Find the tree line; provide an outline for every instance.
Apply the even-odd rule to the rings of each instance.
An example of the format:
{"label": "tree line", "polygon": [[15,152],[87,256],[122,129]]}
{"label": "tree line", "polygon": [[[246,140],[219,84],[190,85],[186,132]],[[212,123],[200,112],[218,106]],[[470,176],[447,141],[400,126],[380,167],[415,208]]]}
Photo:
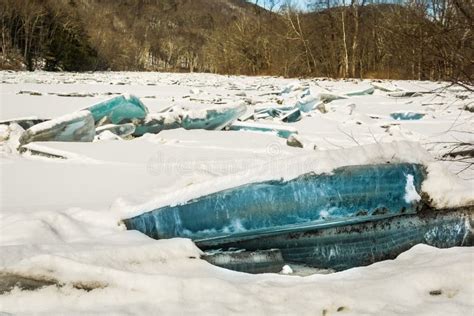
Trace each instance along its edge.
{"label": "tree line", "polygon": [[301,76],[408,79],[451,80],[472,84],[474,55],[473,20],[473,5],[471,0],[419,0],[397,1],[341,0],[309,0],[306,10],[302,11],[290,1],[267,0],[263,1],[217,0],[0,0],[0,14],[2,39],[0,69],[34,69],[74,71],[117,70],[213,72],[227,74]]}

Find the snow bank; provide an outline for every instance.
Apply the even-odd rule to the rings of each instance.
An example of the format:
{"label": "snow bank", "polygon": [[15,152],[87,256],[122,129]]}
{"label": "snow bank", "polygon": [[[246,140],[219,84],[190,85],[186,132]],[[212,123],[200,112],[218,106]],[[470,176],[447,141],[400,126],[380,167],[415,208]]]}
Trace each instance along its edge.
{"label": "snow bank", "polygon": [[[281,177],[290,179],[304,171],[329,172],[340,166],[349,164],[407,160],[423,161],[429,174],[422,187],[440,208],[472,202],[473,167],[459,174],[470,181],[461,181],[451,174],[466,168],[457,161],[437,163],[429,156],[440,157],[452,149],[443,147],[444,142],[472,142],[473,113],[464,110],[473,93],[450,88],[446,82],[394,81],[377,81],[374,95],[346,96],[347,92],[363,91],[371,81],[316,79],[299,80],[280,94],[292,80],[272,77],[220,76],[210,74],[186,74],[119,72],[72,73],[26,72],[0,72],[2,79],[0,120],[13,120],[19,117],[53,118],[83,109],[112,96],[134,92],[151,112],[163,112],[175,107],[184,107],[192,111],[224,104],[246,103],[250,112],[258,107],[292,107],[309,90],[312,96],[327,93],[326,111],[310,111],[298,122],[286,124],[272,118],[256,120],[259,125],[278,125],[297,130],[307,149],[287,147],[284,140],[268,133],[188,131],[182,129],[164,132],[128,142],[62,143],[49,142],[36,150],[50,151],[51,147],[69,159],[55,159],[17,154],[15,148],[23,129],[2,130],[2,137],[9,139],[0,144],[1,191],[0,198],[0,272],[57,280],[58,286],[50,286],[34,291],[14,290],[0,296],[1,312],[16,314],[193,314],[404,315],[469,315],[473,309],[473,248],[437,249],[425,246],[416,246],[396,259],[338,273],[302,277],[273,274],[249,275],[224,270],[199,259],[200,252],[189,240],[177,239],[156,241],[118,225],[118,220],[138,211],[142,201],[155,200],[163,205],[185,202],[191,198],[244,183],[266,179]],[[430,156],[419,152],[415,145],[401,145],[343,148],[395,140],[415,141],[430,152]],[[421,121],[394,121],[389,115],[397,110],[427,114]],[[164,172],[157,157],[189,167],[183,172]],[[129,203],[110,207],[114,200],[121,197]],[[17,93],[23,90],[38,91],[39,96]],[[390,97],[389,92],[401,91],[406,97]],[[313,147],[319,150],[338,149],[334,151],[312,153]],[[199,94],[190,97],[189,90],[199,89]],[[81,98],[78,91],[94,96]],[[296,276],[299,268],[291,266]]]}
{"label": "snow bank", "polygon": [[[474,255],[472,248],[437,249],[421,245],[415,247],[395,260],[378,263],[369,267],[357,268],[334,274],[313,276],[304,278],[273,274],[249,275],[223,270],[198,259],[188,258],[182,255],[199,255],[186,241],[154,241],[155,245],[121,247],[117,245],[113,249],[91,251],[71,258],[72,254],[59,253],[55,255],[25,260],[16,272],[32,275],[41,271],[67,284],[62,287],[51,286],[32,292],[15,290],[11,293],[0,296],[2,311],[11,313],[78,314],[104,313],[115,314],[179,314],[188,313],[208,315],[213,314],[286,314],[311,315],[317,314],[382,315],[469,315],[474,307],[471,299],[474,294],[472,284],[474,280],[472,274],[459,275],[459,271],[470,271]],[[180,255],[166,255],[165,251],[158,253],[159,248],[167,249],[167,242],[175,248],[181,244]],[[81,289],[80,285],[95,288],[88,292]],[[132,261],[127,253],[139,259]],[[49,270],[44,270],[38,265],[45,265]]]}

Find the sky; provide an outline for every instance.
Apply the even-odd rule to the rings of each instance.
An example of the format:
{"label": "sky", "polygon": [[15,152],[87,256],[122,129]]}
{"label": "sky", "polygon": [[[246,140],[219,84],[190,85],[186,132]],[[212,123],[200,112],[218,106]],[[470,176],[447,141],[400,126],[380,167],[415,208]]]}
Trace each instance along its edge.
{"label": "sky", "polygon": [[[308,0],[291,0],[292,3],[300,9],[305,9],[307,4]],[[252,0],[249,2],[253,2],[258,4],[268,9],[268,3],[271,1],[265,0]],[[287,2],[287,0],[275,0],[275,2],[279,4],[275,9],[277,9],[279,8]]]}

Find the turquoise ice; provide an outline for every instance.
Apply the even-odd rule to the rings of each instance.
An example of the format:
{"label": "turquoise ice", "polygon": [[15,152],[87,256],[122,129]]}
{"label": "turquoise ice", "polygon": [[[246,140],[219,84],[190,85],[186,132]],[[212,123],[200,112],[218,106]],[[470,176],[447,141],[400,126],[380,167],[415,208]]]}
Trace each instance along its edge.
{"label": "turquoise ice", "polygon": [[270,133],[275,134],[280,137],[287,139],[290,135],[297,134],[297,130],[291,127],[280,125],[273,125],[256,123],[248,122],[235,122],[227,127],[232,131],[244,131],[255,132]]}
{"label": "turquoise ice", "polygon": [[53,141],[76,142],[89,142],[93,140],[95,135],[95,130],[94,119],[89,111],[81,111],[69,114],[47,121],[35,125],[25,131],[19,139],[21,145],[35,141]]}
{"label": "turquoise ice", "polygon": [[148,110],[144,104],[139,100],[139,98],[133,95],[121,95],[86,108],[92,113],[95,123],[105,120],[108,123],[117,124],[128,123],[145,118],[148,112]]}
{"label": "turquoise ice", "polygon": [[235,120],[246,112],[246,105],[239,105],[237,106],[223,107],[213,108],[202,110],[198,112],[189,112],[183,115],[182,122],[182,127],[188,130],[195,129],[216,130],[220,130]]}
{"label": "turquoise ice", "polygon": [[151,133],[155,134],[160,132],[163,130],[182,128],[189,130],[195,129],[216,130],[220,130],[234,121],[246,112],[246,105],[238,105],[236,106],[213,107],[206,109],[194,111],[180,111],[149,114],[146,118],[138,123],[134,135],[136,136],[140,136],[146,133]]}
{"label": "turquoise ice", "polygon": [[289,123],[293,123],[298,121],[301,120],[302,117],[300,109],[293,109],[295,110],[290,111],[283,116],[281,120],[284,122]]}
{"label": "turquoise ice", "polygon": [[235,234],[250,236],[266,232],[283,230],[298,225],[308,225],[325,227],[329,225],[339,225],[350,222],[356,222],[405,213],[415,213],[420,201],[405,199],[408,180],[419,193],[425,174],[421,165],[403,163],[393,164],[344,167],[337,169],[331,174],[305,174],[288,182],[279,180],[253,183],[203,196],[182,205],[160,207],[152,211],[130,219],[126,219],[125,223],[129,229],[136,229],[154,238],[188,237],[197,240],[210,239]]}

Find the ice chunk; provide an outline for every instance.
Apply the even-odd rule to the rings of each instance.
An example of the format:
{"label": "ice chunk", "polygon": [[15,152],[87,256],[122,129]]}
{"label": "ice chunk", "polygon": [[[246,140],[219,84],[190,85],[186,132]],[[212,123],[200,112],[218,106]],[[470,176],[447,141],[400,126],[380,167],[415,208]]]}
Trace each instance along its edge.
{"label": "ice chunk", "polygon": [[319,93],[318,98],[319,96],[320,101],[325,102],[323,103],[328,103],[335,100],[342,99],[347,99],[347,97],[332,93]]}
{"label": "ice chunk", "polygon": [[21,126],[25,130],[37,124],[38,124],[48,120],[46,119],[40,119],[36,117],[27,117],[23,118],[19,118],[1,121],[0,120],[0,125],[11,125],[9,124],[15,123]]}
{"label": "ice chunk", "polygon": [[179,128],[190,129],[220,130],[234,121],[239,117],[245,113],[247,109],[245,105],[238,105],[236,106],[222,106],[198,110],[193,110],[173,109],[169,112],[162,113],[148,114],[146,118],[141,122],[138,123],[134,135],[136,136],[140,136],[146,133],[158,133],[163,130]]}
{"label": "ice chunk", "polygon": [[279,272],[284,264],[284,262],[280,251],[276,249],[272,249],[270,250],[254,251],[250,252],[246,251],[220,251],[207,253],[201,257],[203,259],[214,265],[228,269],[249,273],[275,273]]}
{"label": "ice chunk", "polygon": [[418,120],[424,117],[426,115],[422,113],[410,112],[395,112],[390,114],[391,117],[396,120]]}
{"label": "ice chunk", "polygon": [[93,140],[95,135],[95,129],[94,120],[92,114],[88,111],[82,111],[72,113],[38,124],[26,130],[20,138],[20,142],[22,145],[34,141],[64,141],[89,142]]}
{"label": "ice chunk", "polygon": [[360,90],[352,91],[344,94],[347,96],[360,96],[373,94],[375,89],[373,86],[370,86],[370,87]]}
{"label": "ice chunk", "polygon": [[23,154],[26,154],[36,156],[40,156],[50,158],[63,159],[67,159],[69,158],[66,152],[60,150],[56,150],[51,148],[45,147],[47,146],[38,145],[38,143],[30,143],[24,145],[19,148],[19,152]]}
{"label": "ice chunk", "polygon": [[274,125],[257,123],[247,122],[235,122],[228,127],[229,130],[238,131],[246,131],[257,132],[270,133],[278,135],[278,136],[286,139],[293,134],[297,134],[297,130],[291,127],[286,126],[282,125]]}
{"label": "ice chunk", "polygon": [[92,114],[95,123],[105,119],[107,123],[118,124],[128,123],[145,118],[148,112],[148,110],[144,104],[139,100],[139,98],[133,95],[121,95],[111,99],[98,103],[87,108]]}
{"label": "ice chunk", "polygon": [[138,123],[134,135],[136,136],[140,136],[146,133],[151,133],[156,134],[164,130],[177,128],[192,129],[220,130],[237,119],[247,111],[247,107],[241,104],[234,106],[222,106],[198,110],[192,110],[176,108],[171,109],[169,112],[148,114],[145,119]]}
{"label": "ice chunk", "polygon": [[246,113],[245,113],[237,119],[240,121],[245,121],[251,119],[253,119],[255,114],[253,109],[247,108],[247,109]]}
{"label": "ice chunk", "polygon": [[199,248],[206,249],[217,244],[219,248],[226,249],[230,247],[252,251],[273,248],[280,249],[284,262],[308,265],[313,267],[340,270],[348,269],[354,267],[368,265],[381,260],[393,259],[401,253],[420,243],[442,248],[446,248],[458,246],[472,246],[473,237],[471,224],[474,219],[472,206],[471,209],[463,209],[456,211],[429,211],[418,214],[409,214],[354,224],[348,224],[335,227],[295,227],[251,238],[242,238],[238,240],[230,238],[225,239],[208,240],[196,243]]}
{"label": "ice chunk", "polygon": [[394,97],[417,97],[422,95],[421,93],[413,91],[394,91],[396,92],[392,92],[388,93],[389,96]]}
{"label": "ice chunk", "polygon": [[281,116],[284,111],[284,109],[280,109],[273,107],[266,107],[268,108],[263,108],[255,109],[255,113],[258,117],[262,118],[267,117],[277,117]]}
{"label": "ice chunk", "polygon": [[190,111],[183,114],[182,123],[182,127],[189,130],[192,129],[219,130],[223,128],[231,123],[246,112],[246,106],[241,104],[236,106],[223,106],[201,110],[195,111]]}
{"label": "ice chunk", "polygon": [[283,122],[292,123],[299,121],[302,117],[300,109],[296,108],[298,109],[295,109],[286,113],[281,119]]}
{"label": "ice chunk", "polygon": [[306,96],[300,99],[296,102],[295,108],[298,108],[300,111],[305,112],[310,112],[314,108],[318,101],[318,99],[313,96],[309,95]]}
{"label": "ice chunk", "polygon": [[113,124],[109,124],[101,126],[96,128],[96,134],[99,135],[104,132],[108,131],[116,135],[121,137],[125,137],[131,135],[135,132],[135,125],[132,123],[127,123],[125,124],[117,125]]}
{"label": "ice chunk", "polygon": [[405,201],[407,179],[407,175],[412,175],[414,189],[420,193],[421,184],[425,177],[425,171],[421,165],[405,163],[398,164],[389,164],[342,167],[334,170],[332,174],[305,174],[289,181],[269,181],[248,184],[200,197],[182,205],[165,206],[126,220],[125,224],[130,229],[136,229],[154,238],[186,237],[195,240],[204,240],[231,235],[237,239],[286,229],[295,225],[309,225],[313,227],[326,227],[330,225],[338,225],[403,214],[414,213],[419,205],[417,201]]}
{"label": "ice chunk", "polygon": [[180,128],[182,125],[182,115],[179,114],[179,112],[167,112],[163,113],[151,113],[146,116],[145,120],[138,124],[133,135],[138,136],[144,135],[146,133],[157,134],[163,130]]}

